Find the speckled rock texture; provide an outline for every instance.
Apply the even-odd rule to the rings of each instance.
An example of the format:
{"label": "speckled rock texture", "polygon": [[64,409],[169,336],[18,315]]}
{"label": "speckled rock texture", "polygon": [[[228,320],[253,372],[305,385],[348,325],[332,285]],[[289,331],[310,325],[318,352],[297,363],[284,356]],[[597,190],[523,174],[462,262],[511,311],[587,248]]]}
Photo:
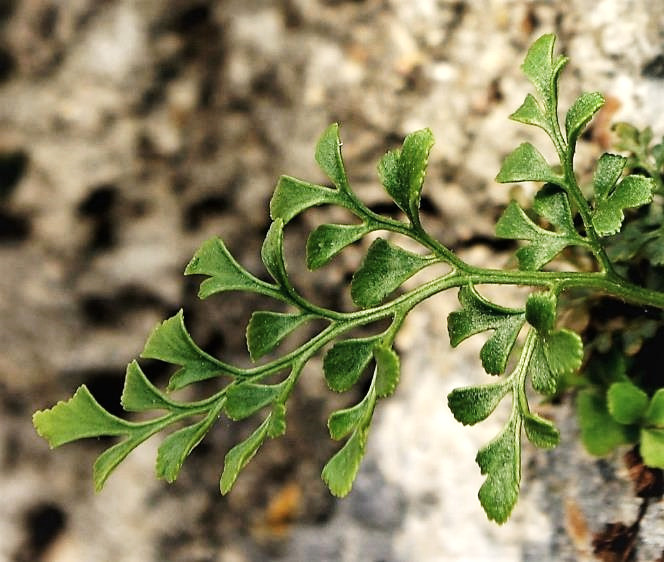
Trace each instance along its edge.
{"label": "speckled rock texture", "polygon": [[[664,135],[664,2],[647,0],[555,1],[464,0],[170,0],[1,0],[0,9],[0,367],[0,561],[244,562],[255,561],[559,561],[592,560],[592,536],[613,521],[631,525],[640,510],[620,454],[598,461],[582,451],[572,410],[567,403],[546,410],[562,428],[563,444],[553,451],[525,450],[521,499],[511,520],[501,528],[486,521],[475,496],[482,479],[473,460],[477,449],[496,434],[501,420],[463,429],[446,409],[445,396],[453,388],[483,379],[474,339],[452,352],[446,339],[445,317],[457,304],[453,293],[438,296],[411,315],[397,344],[404,365],[397,395],[379,406],[366,459],[352,493],[343,502],[331,499],[318,475],[335,448],[324,427],[328,414],[354,397],[332,395],[321,381],[319,360],[309,365],[291,406],[287,437],[269,443],[244,471],[229,497],[219,496],[218,479],[225,452],[253,427],[253,423],[220,422],[187,462],[177,482],[170,486],[152,477],[158,441],[151,440],[132,454],[97,496],[93,491],[90,466],[105,443],[79,442],[51,452],[30,426],[30,413],[67,397],[84,382],[108,409],[118,413],[125,365],[138,355],[153,325],[183,307],[195,338],[207,351],[245,363],[244,327],[256,300],[246,296],[197,301],[195,280],[182,277],[184,266],[202,240],[220,234],[240,262],[260,273],[260,246],[268,224],[267,203],[280,173],[323,182],[312,156],[316,139],[329,122],[342,122],[345,161],[355,190],[374,206],[386,202],[375,175],[375,161],[413,129],[429,126],[436,135],[422,208],[429,232],[476,264],[502,266],[510,257],[491,243],[495,220],[510,197],[532,194],[530,186],[516,191],[493,182],[503,156],[524,139],[546,146],[542,134],[507,120],[530,88],[518,68],[529,44],[545,31],[558,33],[558,47],[572,58],[561,85],[563,106],[584,90],[600,90],[609,101],[578,149],[578,169],[590,171],[591,161],[610,146],[610,122],[625,119]],[[349,307],[350,299],[343,287],[366,246],[350,249],[321,273],[307,273],[298,243],[316,223],[337,217],[335,210],[316,209],[294,224],[288,247],[289,269],[305,293],[328,306]],[[641,523],[634,560],[653,561],[664,552],[664,508],[652,501]],[[157,384],[167,380],[163,365],[145,364]],[[200,391],[214,392],[214,381]]]}

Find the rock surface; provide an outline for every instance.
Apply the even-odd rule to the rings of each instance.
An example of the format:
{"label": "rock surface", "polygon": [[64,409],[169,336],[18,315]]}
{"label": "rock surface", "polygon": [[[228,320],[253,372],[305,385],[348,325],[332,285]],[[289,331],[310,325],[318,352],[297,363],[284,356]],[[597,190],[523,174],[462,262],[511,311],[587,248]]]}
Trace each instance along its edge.
{"label": "rock surface", "polygon": [[[567,104],[583,90],[602,90],[609,102],[578,151],[580,170],[610,145],[609,122],[626,119],[664,134],[664,4],[647,0],[557,1],[311,0],[175,1],[144,0],[4,0],[0,8],[0,341],[0,561],[293,561],[591,560],[591,536],[609,522],[634,522],[639,508],[619,456],[599,461],[584,455],[568,404],[550,411],[563,430],[563,445],[550,453],[526,449],[521,500],[511,520],[501,528],[486,521],[475,496],[482,479],[473,460],[477,448],[498,432],[499,420],[468,429],[452,420],[444,396],[455,387],[482,380],[475,339],[451,352],[445,334],[445,317],[455,306],[455,295],[440,296],[413,313],[398,343],[404,363],[398,394],[379,406],[367,457],[353,491],[345,501],[332,501],[318,476],[334,449],[324,429],[328,413],[350,399],[331,395],[321,382],[319,363],[307,371],[290,411],[288,436],[270,444],[251,463],[228,498],[219,497],[217,483],[223,455],[252,425],[220,423],[190,459],[172,487],[152,478],[157,443],[150,441],[132,454],[99,495],[92,493],[91,464],[102,447],[97,443],[79,443],[51,452],[30,426],[30,413],[70,396],[75,387],[85,382],[107,407],[117,410],[124,368],[140,351],[151,326],[183,306],[195,337],[210,352],[244,362],[244,327],[255,300],[230,298],[202,304],[196,301],[194,282],[180,274],[200,242],[218,233],[247,268],[260,272],[259,247],[268,224],[267,203],[280,173],[323,181],[312,157],[315,141],[328,122],[341,121],[346,164],[356,190],[370,203],[385,201],[375,177],[375,161],[413,129],[429,126],[439,140],[431,156],[423,208],[430,233],[479,263],[501,265],[509,258],[484,247],[502,207],[515,192],[492,181],[505,154],[521,141],[543,137],[506,119],[529,89],[518,68],[528,46],[541,33],[554,31],[571,62],[563,77],[562,104]],[[361,248],[347,252],[321,274],[307,273],[300,250],[293,245],[288,266],[305,291],[331,306],[348,306],[349,298],[338,289],[361,258]],[[641,526],[637,560],[653,560],[664,552],[661,502],[650,506]],[[292,228],[300,237],[335,211],[314,210]],[[164,372],[153,366],[155,381],[164,382]]]}

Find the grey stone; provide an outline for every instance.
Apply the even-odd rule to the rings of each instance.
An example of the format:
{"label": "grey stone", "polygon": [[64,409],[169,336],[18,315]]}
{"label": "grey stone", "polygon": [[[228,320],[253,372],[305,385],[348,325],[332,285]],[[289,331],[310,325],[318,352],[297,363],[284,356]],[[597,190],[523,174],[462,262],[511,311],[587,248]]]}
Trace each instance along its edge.
{"label": "grey stone", "polygon": [[[664,4],[645,0],[552,2],[393,0],[360,2],[317,0],[142,1],[22,0],[0,10],[3,37],[0,54],[0,156],[21,151],[28,160],[21,176],[0,192],[4,230],[0,231],[0,496],[0,559],[64,561],[251,560],[437,561],[442,560],[590,560],[590,535],[610,521],[631,521],[638,508],[618,455],[599,462],[583,454],[570,407],[554,409],[565,439],[555,452],[524,451],[523,495],[512,519],[501,528],[487,522],[475,497],[482,480],[473,459],[477,450],[500,430],[500,416],[473,429],[460,426],[446,409],[445,396],[453,387],[483,381],[475,339],[452,351],[446,343],[444,316],[457,305],[454,295],[442,295],[411,315],[398,342],[403,362],[402,382],[395,396],[379,403],[365,461],[350,497],[333,503],[317,475],[334,450],[325,433],[328,413],[358,397],[332,395],[309,379],[290,407],[288,436],[270,444],[248,465],[230,498],[219,498],[218,479],[224,453],[254,426],[221,421],[187,462],[178,481],[170,487],[152,477],[157,444],[152,440],[130,455],[97,497],[92,491],[91,466],[104,443],[73,444],[51,452],[30,426],[30,412],[66,398],[83,382],[109,385],[103,397],[116,408],[126,363],[139,354],[152,326],[182,305],[198,341],[230,360],[244,361],[244,327],[256,300],[231,297],[198,304],[192,281],[182,277],[183,268],[202,240],[221,234],[241,263],[261,275],[259,254],[271,191],[280,173],[325,182],[312,157],[316,138],[330,121],[341,121],[345,158],[352,183],[372,204],[384,201],[374,170],[378,157],[411,130],[429,125],[436,135],[425,192],[432,205],[427,222],[432,234],[451,246],[493,235],[495,219],[511,196],[528,198],[535,189],[527,185],[514,192],[492,181],[505,154],[523,140],[543,141],[541,134],[506,120],[530,88],[518,68],[529,44],[542,32],[555,31],[571,62],[562,82],[563,105],[585,90],[604,91],[615,109],[578,148],[577,165],[589,173],[596,155],[609,147],[608,120],[628,120],[664,133],[664,83],[659,77]],[[301,248],[288,245],[288,265],[300,288],[322,303],[350,307],[339,286],[358,264],[364,247],[350,249],[323,272],[307,273]],[[44,503],[61,508],[66,525],[43,544],[33,544],[25,514]],[[650,506],[642,523],[638,560],[652,560],[664,550],[661,501]],[[293,481],[302,500],[282,528],[265,530],[266,505]],[[315,223],[348,220],[348,215],[321,207],[291,226],[293,239],[303,239]],[[466,251],[471,262],[501,266],[509,259],[480,244]],[[101,186],[113,186],[113,204],[90,214],[80,211]],[[573,535],[572,514],[588,526]],[[320,377],[320,364],[314,362],[306,377]]]}

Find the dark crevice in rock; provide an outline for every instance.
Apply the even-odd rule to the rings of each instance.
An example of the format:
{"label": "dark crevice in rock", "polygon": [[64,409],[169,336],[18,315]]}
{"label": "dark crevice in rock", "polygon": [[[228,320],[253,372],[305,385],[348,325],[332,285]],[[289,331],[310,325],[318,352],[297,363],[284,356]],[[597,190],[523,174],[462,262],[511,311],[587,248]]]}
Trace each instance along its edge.
{"label": "dark crevice in rock", "polygon": [[21,466],[19,461],[21,449],[21,441],[18,435],[11,433],[4,438],[4,459],[1,467],[3,471],[8,473],[16,469]]}
{"label": "dark crevice in rock", "polygon": [[23,242],[30,236],[31,230],[31,224],[28,216],[22,213],[13,213],[6,210],[0,209],[0,244]]}
{"label": "dark crevice in rock", "polygon": [[77,210],[79,215],[92,220],[92,231],[88,243],[88,251],[92,253],[112,248],[115,244],[116,240],[115,229],[115,222],[113,214],[117,199],[117,186],[110,184],[102,184],[92,190],[84,200],[80,202]]}
{"label": "dark crevice in rock", "polygon": [[200,27],[209,23],[211,16],[210,6],[205,2],[198,2],[178,12],[173,18],[169,26],[172,31],[181,34],[186,34],[196,32]]}
{"label": "dark crevice in rock", "polygon": [[206,350],[210,354],[214,356],[220,356],[226,347],[226,339],[221,331],[217,329],[211,329],[205,340],[201,341],[200,347]]}
{"label": "dark crevice in rock", "polygon": [[8,198],[12,193],[24,175],[27,169],[29,160],[28,155],[24,150],[16,150],[14,151],[0,154],[0,199]]}
{"label": "dark crevice in rock", "polygon": [[525,34],[529,35],[539,28],[541,22],[540,18],[537,13],[535,8],[533,6],[529,6],[526,11],[521,23],[521,27]]}
{"label": "dark crevice in rock", "polygon": [[164,89],[162,85],[156,82],[149,85],[147,89],[140,95],[136,110],[139,115],[145,115],[164,101],[165,95]]}
{"label": "dark crevice in rock", "polygon": [[[110,368],[97,368],[68,372],[61,375],[61,380],[80,380],[82,385],[84,383],[100,405],[110,413],[117,416],[123,416],[124,412],[120,403],[120,398],[122,394],[124,383],[124,368]],[[97,439],[111,440],[114,438],[99,438]]]}
{"label": "dark crevice in rock", "polygon": [[113,295],[91,294],[84,296],[81,300],[81,310],[86,321],[93,326],[120,326],[125,315],[139,310],[154,309],[166,309],[166,304],[158,296],[141,287],[130,285],[123,288]]}
{"label": "dark crevice in rock", "polygon": [[379,202],[374,204],[368,205],[369,209],[375,213],[392,218],[396,218],[399,217],[400,212],[398,208],[393,204],[389,202]]}
{"label": "dark crevice in rock", "polygon": [[152,383],[159,388],[165,388],[171,375],[177,371],[177,367],[159,360],[153,359],[137,358],[141,369]]}
{"label": "dark crevice in rock", "polygon": [[217,195],[209,195],[193,203],[186,208],[184,212],[184,225],[186,230],[193,231],[198,230],[206,218],[220,215],[227,211],[231,206],[227,197],[223,194]]}
{"label": "dark crevice in rock", "polygon": [[425,194],[421,197],[419,210],[423,213],[435,216],[439,216],[440,214],[436,206],[428,195]]}
{"label": "dark crevice in rock", "polygon": [[42,39],[48,39],[53,37],[58,22],[59,14],[58,7],[55,5],[49,5],[44,7],[39,16],[37,28]]}
{"label": "dark crevice in rock", "polygon": [[40,559],[46,550],[62,532],[66,528],[67,518],[66,512],[56,504],[48,502],[35,505],[26,512],[25,517],[26,542],[14,556],[15,562],[33,562]]}
{"label": "dark crevice in rock", "polygon": [[640,455],[638,446],[636,446],[625,454],[624,460],[627,467],[629,476],[633,483],[635,493],[638,497],[645,498],[660,499],[664,494],[664,472],[662,469],[652,468],[643,464],[643,460]]}
{"label": "dark crevice in rock", "polygon": [[282,0],[281,7],[281,12],[283,16],[285,28],[288,29],[295,29],[299,27],[303,24],[303,17],[296,3],[291,0]]}
{"label": "dark crevice in rock", "polygon": [[650,78],[660,79],[664,79],[664,54],[659,54],[644,65],[642,69],[642,76]]}
{"label": "dark crevice in rock", "polygon": [[[219,93],[221,89],[219,85],[219,79],[214,69],[215,66],[220,68],[222,61],[222,56],[218,55],[215,61],[211,61],[209,70],[203,78],[200,85],[198,100],[198,105],[202,108],[206,108],[213,107],[216,102],[216,97]],[[215,65],[211,64],[216,62]]]}
{"label": "dark crevice in rock", "polygon": [[596,557],[604,562],[630,562],[637,559],[637,547],[641,523],[645,516],[652,500],[659,501],[664,493],[664,484],[663,471],[645,466],[636,446],[625,453],[624,460],[627,467],[629,476],[633,483],[635,495],[643,499],[635,521],[629,525],[622,522],[614,522],[606,524],[601,531],[594,534],[592,542],[593,552]]}
{"label": "dark crevice in rock", "polygon": [[[659,328],[652,337],[645,340],[640,348],[638,353],[634,356],[630,371],[633,377],[639,380],[639,386],[648,392],[653,393],[662,386],[661,369],[661,356],[664,343],[664,328]],[[656,320],[658,315],[658,311],[649,311]],[[638,308],[634,313],[634,317],[640,317]]]}
{"label": "dark crevice in rock", "polygon": [[609,523],[604,526],[603,530],[595,534],[592,541],[593,553],[597,558],[603,562],[631,562],[636,559],[637,551],[637,540],[641,522],[647,511],[649,503],[649,499],[645,498],[641,505],[636,520],[629,526],[621,522]]}
{"label": "dark crevice in rock", "polygon": [[501,88],[501,82],[500,78],[495,78],[490,82],[487,96],[490,103],[496,104],[502,102],[505,97]]}
{"label": "dark crevice in rock", "polygon": [[182,60],[176,55],[166,58],[156,63],[154,74],[154,79],[140,95],[136,107],[136,111],[139,116],[145,116],[165,101],[166,93],[166,86],[180,75],[182,68]]}
{"label": "dark crevice in rock", "polygon": [[411,71],[406,74],[403,84],[399,91],[400,94],[412,93],[416,93],[419,95],[424,95],[430,91],[431,81],[427,76],[424,68],[420,65],[415,65]]}
{"label": "dark crevice in rock", "polygon": [[503,239],[482,235],[476,235],[459,241],[451,248],[456,251],[471,248],[477,246],[484,246],[496,252],[506,252],[515,250],[518,246],[517,241],[509,239]]}
{"label": "dark crevice in rock", "polygon": [[207,132],[209,133],[204,134],[198,145],[198,152],[202,159],[213,158],[217,154],[220,149],[221,145],[220,139],[212,132]]}
{"label": "dark crevice in rock", "polygon": [[0,45],[0,83],[7,81],[12,75],[16,69],[16,62],[14,57],[8,47]]}
{"label": "dark crevice in rock", "polygon": [[161,157],[154,143],[149,134],[145,131],[137,132],[136,145],[136,153],[138,158],[147,161],[159,161]]}
{"label": "dark crevice in rock", "polygon": [[28,410],[28,406],[25,397],[13,391],[5,384],[4,385],[0,379],[0,406],[5,413],[17,417],[24,416]]}
{"label": "dark crevice in rock", "polygon": [[102,184],[92,189],[87,197],[79,203],[78,212],[81,216],[90,217],[96,217],[106,215],[112,210],[113,206],[117,200],[117,187],[112,184]]}
{"label": "dark crevice in rock", "polygon": [[385,146],[398,147],[402,144],[404,140],[403,136],[393,131],[391,131],[384,135],[383,139],[383,143]]}
{"label": "dark crevice in rock", "polygon": [[116,239],[114,223],[110,219],[104,218],[97,221],[93,229],[93,231],[89,241],[89,249],[91,253],[98,251],[107,250],[115,246]]}
{"label": "dark crevice in rock", "polygon": [[0,22],[4,22],[10,18],[13,14],[15,10],[16,4],[16,0],[0,0]]}
{"label": "dark crevice in rock", "polygon": [[260,98],[269,99],[279,106],[287,106],[290,101],[288,93],[288,89],[281,84],[279,75],[276,69],[272,68],[268,68],[254,76],[251,83],[252,98]]}
{"label": "dark crevice in rock", "polygon": [[171,81],[177,77],[180,71],[180,66],[176,60],[168,59],[159,62],[156,66],[156,74],[159,81],[163,83],[167,83]]}

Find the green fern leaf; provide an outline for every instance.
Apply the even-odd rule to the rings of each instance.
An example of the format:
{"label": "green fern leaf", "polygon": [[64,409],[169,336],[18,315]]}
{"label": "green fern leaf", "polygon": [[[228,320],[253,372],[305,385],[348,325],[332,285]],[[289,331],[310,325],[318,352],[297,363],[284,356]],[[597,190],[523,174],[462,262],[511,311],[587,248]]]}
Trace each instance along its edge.
{"label": "green fern leaf", "polygon": [[192,275],[196,274],[210,276],[200,284],[199,297],[204,299],[214,294],[226,291],[247,291],[259,293],[274,297],[278,292],[276,287],[260,280],[244,269],[232,256],[221,239],[215,237],[205,242],[196,253],[185,269],[185,275]]}
{"label": "green fern leaf", "polygon": [[422,187],[428,163],[429,154],[434,142],[433,134],[428,128],[409,134],[405,139],[401,149],[388,152],[381,160],[378,166],[379,176],[387,192],[398,206],[408,217],[413,224],[419,224],[418,218]]}
{"label": "green fern leaf", "polygon": [[339,136],[339,125],[336,123],[332,123],[321,136],[317,144],[315,154],[315,159],[321,168],[338,189],[344,189],[348,187],[348,182],[341,153],[341,142]]}
{"label": "green fern leaf", "polygon": [[286,382],[274,385],[269,385],[246,382],[242,382],[230,387],[227,392],[224,410],[229,417],[234,420],[241,420],[247,418],[266,406],[274,402],[279,397],[286,387]]}
{"label": "green fern leaf", "polygon": [[234,446],[226,455],[224,461],[224,467],[220,481],[220,489],[222,494],[225,495],[230,491],[240,472],[250,461],[254,456],[268,435],[268,431],[270,427],[270,415],[247,439]]}
{"label": "green fern leaf", "polygon": [[143,351],[140,357],[155,359],[181,366],[180,370],[173,374],[168,385],[169,390],[176,390],[193,383],[233,372],[232,368],[201,350],[194,342],[185,327],[182,309],[177,314],[157,326],[150,335]]}
{"label": "green fern leaf", "polygon": [[561,56],[554,58],[553,54],[556,37],[552,34],[545,34],[535,41],[529,49],[524,62],[521,67],[524,73],[534,85],[548,112],[555,111],[557,103],[557,84],[560,73],[568,61],[567,57]]}
{"label": "green fern leaf", "polygon": [[209,415],[197,423],[176,431],[164,439],[158,450],[156,465],[156,476],[170,483],[174,482],[177,478],[184,462],[194,449],[203,439],[217,419],[217,412],[213,410]]}
{"label": "green fern leaf", "polygon": [[561,185],[563,183],[563,179],[553,171],[539,151],[531,143],[523,143],[505,158],[500,171],[496,177],[496,181],[500,183],[506,183],[526,181],[536,181],[552,183]]}
{"label": "green fern leaf", "polygon": [[560,438],[559,430],[549,421],[535,414],[527,414],[523,416],[523,422],[526,435],[531,442],[536,446],[540,448],[552,448],[558,445]]}
{"label": "green fern leaf", "polygon": [[566,116],[565,125],[568,143],[571,148],[575,145],[579,136],[597,111],[603,106],[605,101],[602,95],[597,92],[583,93],[569,109]]}
{"label": "green fern leaf", "polygon": [[478,496],[488,518],[502,524],[507,520],[517,502],[521,475],[520,461],[521,457],[520,440],[520,430],[521,424],[519,416],[513,415],[503,431],[493,440],[478,452],[476,459],[482,474],[488,476],[479,491]]}
{"label": "green fern leaf", "polygon": [[630,382],[616,382],[611,385],[607,392],[607,408],[611,416],[619,423],[627,425],[636,424],[644,417],[649,404],[649,396],[641,389]]}
{"label": "green fern leaf", "polygon": [[351,295],[356,305],[366,308],[380,304],[383,300],[417,272],[432,263],[432,259],[409,252],[391,244],[385,240],[378,238],[372,244],[361,266],[353,276],[351,284]]}
{"label": "green fern leaf", "polygon": [[366,223],[359,225],[323,224],[312,231],[308,239],[306,247],[306,256],[307,266],[310,270],[314,270],[326,265],[329,261],[346,247],[364,236],[374,229]]}
{"label": "green fern leaf", "polygon": [[376,364],[376,392],[379,398],[384,398],[393,394],[399,381],[400,375],[400,363],[399,358],[395,351],[390,347],[381,344],[374,346],[373,353]]}
{"label": "green fern leaf", "polygon": [[300,314],[280,313],[268,311],[257,311],[252,314],[246,332],[246,337],[248,349],[252,360],[256,360],[273,351],[287,336],[293,332],[303,324],[314,317],[308,314]]}
{"label": "green fern leaf", "polygon": [[330,389],[337,392],[343,392],[349,390],[357,381],[366,368],[373,357],[374,347],[378,340],[377,336],[366,338],[343,340],[335,344],[324,356],[323,367],[326,381]]}
{"label": "green fern leaf", "polygon": [[132,361],[127,367],[121,401],[122,406],[125,411],[134,412],[139,412],[162,409],[173,412],[185,409],[182,405],[173,401],[168,398],[148,380],[136,361]]}
{"label": "green fern leaf", "polygon": [[81,385],[71,399],[65,402],[59,402],[52,408],[36,412],[33,416],[33,423],[40,436],[47,440],[52,448],[79,439],[92,437],[130,435],[135,428],[132,424],[107,412],[94,398],[86,386]]}
{"label": "green fern leaf", "polygon": [[351,436],[345,444],[325,465],[322,472],[322,477],[332,494],[337,497],[343,497],[350,492],[364,454],[366,445],[368,438],[368,428],[361,428],[354,431]]}
{"label": "green fern leaf", "polygon": [[512,309],[499,306],[486,300],[471,286],[465,286],[460,289],[458,298],[463,310],[450,313],[448,317],[448,331],[451,344],[454,347],[472,335],[489,330],[494,330],[493,334],[482,347],[480,357],[485,370],[490,374],[500,374],[504,372],[509,355],[515,343],[519,332],[525,321],[525,314],[523,310]]}
{"label": "green fern leaf", "polygon": [[373,385],[372,386],[361,402],[351,407],[333,412],[328,419],[328,427],[331,438],[335,440],[340,440],[347,436],[352,432],[359,429],[368,423],[372,416],[376,401],[377,394]]}
{"label": "green fern leaf", "polygon": [[511,202],[496,225],[496,235],[507,239],[528,240],[530,244],[519,249],[516,253],[520,268],[524,270],[538,270],[555,258],[565,247],[572,245],[585,245],[585,240],[576,232],[566,194],[556,187],[548,185],[542,188],[535,198],[534,209],[550,223],[558,228],[557,233],[544,229],[535,224],[526,214],[517,203]]}
{"label": "green fern leaf", "polygon": [[273,220],[281,219],[285,225],[300,213],[309,208],[326,204],[342,205],[344,200],[337,190],[303,181],[289,176],[282,176],[279,180],[270,202],[270,215]]}
{"label": "green fern leaf", "polygon": [[500,402],[510,390],[510,384],[503,382],[490,384],[466,387],[454,389],[448,396],[448,405],[455,418],[464,425],[473,425],[487,418],[495,409]]}

